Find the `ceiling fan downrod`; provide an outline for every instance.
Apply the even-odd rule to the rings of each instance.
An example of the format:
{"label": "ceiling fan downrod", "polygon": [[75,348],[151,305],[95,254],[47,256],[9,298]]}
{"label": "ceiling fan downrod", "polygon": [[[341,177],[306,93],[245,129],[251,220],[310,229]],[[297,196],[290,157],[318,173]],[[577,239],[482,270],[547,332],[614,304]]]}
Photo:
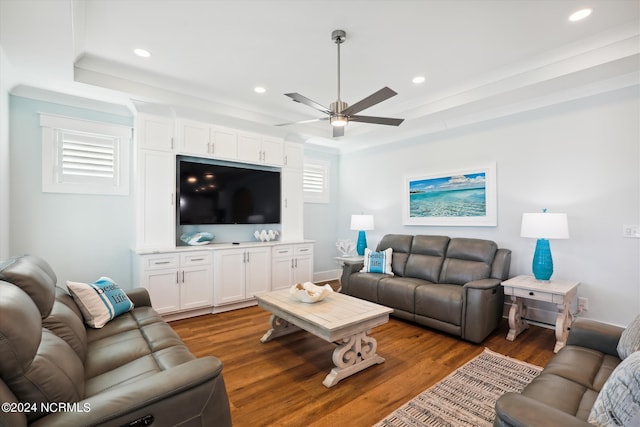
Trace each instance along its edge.
{"label": "ceiling fan downrod", "polygon": [[339,115],[342,111],[348,107],[348,104],[342,101],[340,97],[341,85],[341,74],[340,49],[340,45],[346,41],[346,32],[343,30],[334,30],[331,35],[332,40],[336,43],[337,47],[337,101],[330,105],[332,112]]}

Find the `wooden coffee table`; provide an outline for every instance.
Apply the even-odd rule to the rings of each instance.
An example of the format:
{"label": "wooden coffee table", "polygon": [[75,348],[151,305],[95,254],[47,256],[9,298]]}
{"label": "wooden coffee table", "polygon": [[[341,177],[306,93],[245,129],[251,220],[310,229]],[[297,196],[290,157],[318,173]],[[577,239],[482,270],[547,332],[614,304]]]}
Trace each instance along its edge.
{"label": "wooden coffee table", "polygon": [[372,328],[387,322],[393,309],[336,292],[330,294],[324,299],[316,303],[304,303],[294,299],[286,289],[255,296],[259,306],[272,313],[271,320],[271,329],[260,339],[264,343],[278,337],[303,329],[329,342],[335,342],[339,344],[333,353],[333,362],[335,366],[323,381],[323,385],[331,387],[343,379],[376,364],[382,363],[386,360],[377,354],[377,340],[367,335]]}

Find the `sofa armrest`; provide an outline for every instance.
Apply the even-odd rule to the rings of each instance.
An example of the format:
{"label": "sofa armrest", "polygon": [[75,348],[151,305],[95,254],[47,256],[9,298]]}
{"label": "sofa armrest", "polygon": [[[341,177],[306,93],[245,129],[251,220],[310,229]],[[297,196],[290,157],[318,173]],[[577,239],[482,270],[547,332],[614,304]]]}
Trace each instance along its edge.
{"label": "sofa armrest", "polygon": [[594,349],[613,356],[618,356],[617,347],[619,340],[624,328],[599,322],[593,320],[581,318],[577,318],[572,324],[567,341],[567,345],[574,345]]}
{"label": "sofa armrest", "polygon": [[485,279],[481,279],[468,282],[463,286],[466,288],[470,288],[482,290],[492,289],[495,288],[501,284],[501,280],[492,278]]}
{"label": "sofa armrest", "polygon": [[141,307],[145,306],[152,307],[150,296],[146,288],[135,288],[131,289],[125,290],[125,292],[129,298],[133,303],[135,307]]}
{"label": "sofa armrest", "polygon": [[209,356],[191,361],[125,385],[117,387],[87,398],[75,404],[74,409],[51,413],[30,425],[34,427],[61,427],[75,425],[126,425],[148,414],[152,415],[156,421],[164,425],[174,425],[187,419],[194,420],[200,418],[202,425],[231,426],[230,409],[222,375],[222,362],[215,357]]}
{"label": "sofa armrest", "polygon": [[496,412],[496,417],[494,423],[494,427],[555,427],[559,426],[568,427],[593,427],[589,423],[569,414],[517,393],[506,393],[498,399],[495,406]]}
{"label": "sofa armrest", "polygon": [[364,266],[364,261],[359,261],[357,262],[343,262],[343,269],[340,281],[341,287],[341,291],[345,292],[344,291],[349,289],[349,279],[352,274],[360,271]]}

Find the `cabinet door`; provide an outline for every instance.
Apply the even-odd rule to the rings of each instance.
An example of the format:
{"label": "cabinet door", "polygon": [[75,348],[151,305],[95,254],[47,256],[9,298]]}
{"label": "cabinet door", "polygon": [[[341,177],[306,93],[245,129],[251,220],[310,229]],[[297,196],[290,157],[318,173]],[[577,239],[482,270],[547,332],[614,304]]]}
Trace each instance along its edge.
{"label": "cabinet door", "polygon": [[180,292],[179,273],[178,269],[167,269],[165,270],[145,270],[143,277],[143,281],[144,287],[148,290],[153,308],[160,314],[172,313],[180,310]]}
{"label": "cabinet door", "polygon": [[214,258],[214,305],[221,305],[241,301],[245,299],[244,281],[245,257],[244,250],[240,249],[238,250],[223,250],[215,251]]}
{"label": "cabinet door", "polygon": [[271,265],[270,248],[253,248],[246,251],[247,256],[245,266],[245,295],[247,299],[252,298],[254,295],[269,292],[271,288]]}
{"label": "cabinet door", "polygon": [[210,127],[211,143],[211,154],[216,157],[232,159],[237,159],[237,132],[232,129],[215,126]]}
{"label": "cabinet door", "polygon": [[293,275],[295,283],[312,282],[313,280],[313,256],[299,256],[294,259],[294,264]]}
{"label": "cabinet door", "polygon": [[173,143],[174,123],[173,119],[164,117],[145,114],[138,114],[136,121],[137,141],[139,149],[147,149],[172,152],[173,150]]}
{"label": "cabinet door", "polygon": [[177,120],[178,149],[181,153],[210,156],[211,154],[211,145],[209,124],[187,120]]}
{"label": "cabinet door", "polygon": [[302,170],[304,166],[304,154],[303,145],[299,143],[289,142],[285,142],[284,147],[284,166],[288,168],[298,169]]}
{"label": "cabinet door", "polygon": [[238,132],[238,150],[237,154],[238,160],[254,163],[262,163],[261,142],[261,136],[257,134],[246,133]]}
{"label": "cabinet door", "polygon": [[282,229],[281,231],[283,240],[302,240],[304,235],[303,224],[303,188],[302,184],[303,174],[302,170],[284,168],[282,174],[282,204],[281,208],[282,212],[281,225]]}
{"label": "cabinet door", "polygon": [[181,272],[180,297],[180,305],[182,310],[193,309],[203,307],[213,306],[213,288],[212,265],[200,265],[202,266],[183,267]]}
{"label": "cabinet door", "polygon": [[293,258],[289,257],[282,258],[274,258],[272,261],[271,289],[275,290],[288,288],[295,284],[292,273]]}
{"label": "cabinet door", "polygon": [[138,174],[136,178],[136,248],[167,248],[175,245],[175,159],[173,153],[149,150],[140,150],[138,154]]}
{"label": "cabinet door", "polygon": [[262,163],[278,166],[282,166],[284,162],[284,143],[282,139],[273,137],[268,137],[262,136],[262,143],[261,147],[262,151]]}

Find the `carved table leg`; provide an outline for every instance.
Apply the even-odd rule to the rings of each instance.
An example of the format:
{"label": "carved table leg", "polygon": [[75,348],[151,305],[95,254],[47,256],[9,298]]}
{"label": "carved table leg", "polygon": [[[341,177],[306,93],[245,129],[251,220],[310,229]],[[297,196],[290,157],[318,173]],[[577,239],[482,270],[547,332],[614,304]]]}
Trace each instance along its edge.
{"label": "carved table leg", "polygon": [[556,320],[555,330],[556,342],[554,349],[554,353],[556,353],[562,348],[566,345],[569,329],[573,320],[573,316],[570,312],[569,304],[565,302],[566,303],[558,304],[558,314]]}
{"label": "carved table leg", "polygon": [[343,379],[375,364],[379,364],[384,363],[385,359],[376,354],[377,346],[377,341],[371,337],[364,331],[343,339],[341,344],[334,350],[332,359],[336,366],[324,379],[323,384],[327,387],[331,387]]}
{"label": "carved table leg", "polygon": [[512,341],[523,331],[528,328],[528,324],[523,318],[526,312],[526,307],[523,306],[522,299],[512,295],[511,300],[512,303],[509,312],[509,325],[510,329],[507,335],[506,340]]}
{"label": "carved table leg", "polygon": [[298,327],[272,314],[270,318],[271,329],[265,333],[261,339],[261,342],[264,343],[270,341],[275,338],[295,332],[301,330]]}

